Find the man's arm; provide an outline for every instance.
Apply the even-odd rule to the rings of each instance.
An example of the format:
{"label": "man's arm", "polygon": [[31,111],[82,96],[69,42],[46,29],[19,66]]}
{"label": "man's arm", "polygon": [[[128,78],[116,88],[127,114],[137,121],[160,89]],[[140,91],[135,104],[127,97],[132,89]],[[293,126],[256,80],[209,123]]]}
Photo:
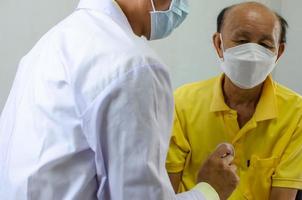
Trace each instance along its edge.
{"label": "man's arm", "polygon": [[[232,193],[238,184],[240,179],[236,173],[236,165],[232,164],[234,153],[233,147],[228,144],[220,144],[217,148],[209,157],[201,167],[198,177],[198,182],[205,182],[212,186],[218,194],[221,200],[227,199]],[[169,173],[170,180],[175,192],[177,193],[179,186],[181,181],[182,173]],[[207,188],[204,190],[208,190]]]}
{"label": "man's arm", "polygon": [[[294,200],[296,196],[298,188],[302,188],[302,172],[300,166],[302,166],[302,119],[301,117],[290,140],[286,147],[285,151],[282,156],[280,161],[272,178],[272,186],[270,200],[278,200],[285,199]],[[302,112],[301,114],[300,116],[302,116]]]}
{"label": "man's arm", "polygon": [[295,200],[297,194],[297,190],[295,189],[284,188],[278,187],[272,187],[270,198],[270,200]]}
{"label": "man's arm", "polygon": [[175,192],[176,193],[178,193],[178,190],[180,183],[182,175],[182,173],[169,173],[169,175],[170,181],[172,185]]}

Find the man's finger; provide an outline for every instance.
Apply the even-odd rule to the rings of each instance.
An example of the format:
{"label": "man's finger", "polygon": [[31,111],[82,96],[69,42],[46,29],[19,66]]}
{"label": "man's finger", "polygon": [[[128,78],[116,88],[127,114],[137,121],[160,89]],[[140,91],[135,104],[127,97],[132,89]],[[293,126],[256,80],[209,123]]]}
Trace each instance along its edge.
{"label": "man's finger", "polygon": [[234,156],[235,154],[234,148],[231,144],[227,143],[222,143],[218,145],[214,153],[213,152],[213,156],[223,158],[229,155],[230,155]]}
{"label": "man's finger", "polygon": [[237,171],[237,166],[233,164],[231,164],[230,166],[231,172],[232,170],[235,174]]}
{"label": "man's finger", "polygon": [[222,158],[223,162],[227,165],[232,165],[232,163],[234,159],[234,157],[233,156],[229,154],[229,155],[226,156]]}

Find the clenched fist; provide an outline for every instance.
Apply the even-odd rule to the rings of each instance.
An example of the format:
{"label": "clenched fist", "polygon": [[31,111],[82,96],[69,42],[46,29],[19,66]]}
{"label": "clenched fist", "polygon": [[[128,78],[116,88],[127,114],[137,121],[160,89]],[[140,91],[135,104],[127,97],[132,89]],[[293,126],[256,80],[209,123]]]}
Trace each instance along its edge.
{"label": "clenched fist", "polygon": [[198,182],[205,182],[211,185],[216,191],[218,193],[221,200],[226,200],[232,193],[235,189],[239,182],[239,178],[236,172],[237,168],[232,162],[234,158],[234,149],[232,145],[227,143],[222,144],[218,145],[217,149],[212,153],[202,166],[198,175]]}

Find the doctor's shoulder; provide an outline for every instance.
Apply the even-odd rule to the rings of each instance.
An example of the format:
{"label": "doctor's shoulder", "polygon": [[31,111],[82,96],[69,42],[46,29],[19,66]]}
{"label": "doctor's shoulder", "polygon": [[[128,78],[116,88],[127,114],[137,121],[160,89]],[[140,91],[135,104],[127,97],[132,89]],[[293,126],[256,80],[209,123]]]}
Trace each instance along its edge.
{"label": "doctor's shoulder", "polygon": [[149,45],[147,41],[143,38],[140,38],[136,36],[131,37],[133,38],[129,38],[129,41],[125,41],[122,46],[118,48],[115,52],[112,52],[114,57],[116,57],[116,63],[118,67],[123,69],[124,67],[126,71],[128,71],[135,70],[141,68],[151,68],[154,70],[160,70],[166,72],[164,73],[169,73],[169,69],[168,67],[164,62],[157,54]]}

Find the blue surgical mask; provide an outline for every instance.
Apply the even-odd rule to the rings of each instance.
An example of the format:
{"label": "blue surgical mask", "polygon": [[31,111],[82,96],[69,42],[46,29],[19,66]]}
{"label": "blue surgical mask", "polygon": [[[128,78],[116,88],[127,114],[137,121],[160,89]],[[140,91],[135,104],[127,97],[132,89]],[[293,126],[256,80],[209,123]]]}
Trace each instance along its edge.
{"label": "blue surgical mask", "polygon": [[150,40],[162,39],[170,35],[174,29],[176,29],[185,19],[188,14],[188,0],[172,0],[169,10],[163,11],[156,11],[155,8],[154,4],[154,0],[151,0],[153,11],[150,12],[151,16],[151,31]]}

